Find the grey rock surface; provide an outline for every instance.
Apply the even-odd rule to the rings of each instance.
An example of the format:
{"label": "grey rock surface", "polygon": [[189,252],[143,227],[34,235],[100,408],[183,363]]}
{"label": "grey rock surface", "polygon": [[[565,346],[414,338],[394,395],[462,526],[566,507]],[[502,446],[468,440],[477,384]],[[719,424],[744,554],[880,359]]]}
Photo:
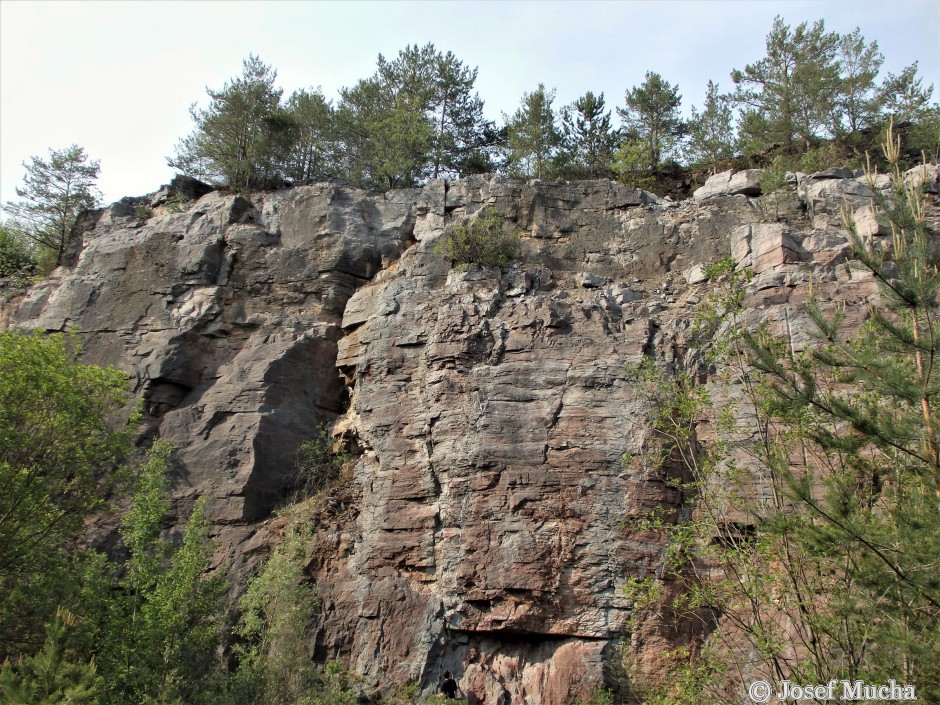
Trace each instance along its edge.
{"label": "grey rock surface", "polygon": [[738,195],[757,196],[761,195],[761,188],[760,181],[763,170],[755,169],[737,171],[729,170],[709,177],[704,185],[694,191],[693,196],[694,201],[700,201],[718,196]]}
{"label": "grey rock surface", "polygon": [[[622,590],[626,580],[653,570],[663,547],[631,521],[658,506],[681,507],[686,498],[660,475],[620,463],[622,455],[642,453],[651,440],[644,421],[649,402],[624,376],[624,368],[645,358],[696,371],[703,358],[690,333],[694,302],[706,301],[712,287],[704,267],[727,256],[755,272],[746,294],[751,315],[789,333],[795,347],[812,344],[810,325],[799,309],[811,286],[824,305],[862,304],[875,294],[874,282],[847,266],[848,240],[834,216],[847,200],[861,218],[871,193],[859,179],[803,179],[809,212],[803,220],[760,222],[745,193],[756,193],[757,175],[741,172],[740,187],[729,173],[707,198],[665,206],[654,195],[607,181],[521,183],[483,175],[380,194],[324,183],[245,197],[211,191],[182,208],[158,198],[148,221],[120,203],[91,215],[78,230],[74,260],[0,311],[4,325],[79,332],[89,362],[115,364],[126,373],[147,414],[142,433],[173,442],[176,510],[182,520],[197,495],[209,497],[219,566],[241,580],[278,538],[273,509],[292,493],[294,451],[325,422],[356,456],[349,478],[318,511],[309,567],[323,603],[316,638],[317,656],[343,659],[370,687],[417,681],[430,688],[445,668],[459,673],[462,690],[491,703],[506,682],[513,697],[530,705],[563,705],[590,694],[619,653],[631,607]],[[511,267],[452,270],[434,247],[449,226],[492,205],[521,237],[520,255]],[[641,641],[649,664],[678,642],[650,632]],[[878,222],[867,221],[869,237],[879,236]]]}

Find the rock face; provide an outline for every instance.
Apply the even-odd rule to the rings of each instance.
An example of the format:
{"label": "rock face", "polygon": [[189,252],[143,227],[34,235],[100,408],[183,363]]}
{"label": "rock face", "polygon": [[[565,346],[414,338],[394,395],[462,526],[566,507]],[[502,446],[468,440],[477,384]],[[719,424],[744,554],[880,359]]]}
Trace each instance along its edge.
{"label": "rock face", "polygon": [[717,196],[738,195],[759,196],[761,192],[760,180],[762,171],[757,169],[737,171],[728,170],[709,177],[704,185],[693,192],[694,201],[700,201]]}
{"label": "rock face", "polygon": [[[342,659],[371,686],[416,682],[431,688],[444,670],[454,671],[471,701],[491,703],[506,689],[516,704],[561,705],[589,695],[618,665],[631,606],[622,591],[626,579],[653,571],[663,547],[629,521],[662,504],[683,505],[682,493],[659,476],[647,476],[619,462],[624,453],[642,453],[650,438],[643,422],[647,401],[627,382],[622,369],[646,357],[694,369],[700,356],[690,337],[691,306],[710,292],[704,265],[730,256],[756,272],[747,294],[755,316],[789,328],[796,346],[808,344],[808,330],[797,309],[811,283],[823,302],[864,302],[875,293],[874,283],[847,266],[848,245],[833,216],[846,200],[862,218],[871,196],[862,179],[805,179],[806,216],[795,205],[781,222],[757,222],[754,204],[728,178],[722,189],[694,202],[663,204],[650,194],[606,181],[526,184],[479,176],[380,195],[325,183],[247,197],[211,192],[184,207],[154,196],[152,217],[145,221],[121,203],[87,217],[73,263],[0,312],[0,320],[30,328],[80,331],[90,362],[115,364],[126,372],[147,410],[146,432],[174,443],[177,511],[183,518],[197,495],[209,496],[220,566],[242,578],[275,539],[267,518],[291,489],[294,451],[326,422],[358,457],[346,495],[320,514],[309,568],[323,600],[315,647],[318,656]],[[448,225],[492,205],[521,237],[521,255],[514,267],[455,271],[434,249]],[[659,652],[683,637],[637,633],[633,646]]]}

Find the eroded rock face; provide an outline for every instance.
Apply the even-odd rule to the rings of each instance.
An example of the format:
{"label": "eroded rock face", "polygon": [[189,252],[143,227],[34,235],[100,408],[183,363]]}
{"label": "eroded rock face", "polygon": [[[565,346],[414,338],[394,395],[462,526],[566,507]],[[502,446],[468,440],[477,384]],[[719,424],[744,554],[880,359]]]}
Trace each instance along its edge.
{"label": "eroded rock face", "polygon": [[[473,701],[491,703],[506,689],[516,704],[562,705],[589,694],[619,660],[631,605],[622,592],[626,579],[650,574],[663,547],[630,521],[663,504],[680,508],[687,499],[665,476],[644,474],[619,459],[647,450],[646,400],[622,374],[625,366],[647,357],[694,370],[702,359],[690,336],[692,308],[712,290],[703,267],[726,256],[755,271],[747,297],[754,317],[788,330],[796,347],[810,343],[807,323],[798,311],[811,283],[824,304],[849,299],[859,317],[876,290],[872,281],[848,266],[849,248],[835,216],[846,200],[862,220],[871,196],[859,179],[818,178],[800,184],[810,215],[763,223],[746,195],[717,192],[698,202],[663,204],[653,195],[606,181],[524,184],[485,176],[378,195],[325,183],[247,197],[211,192],[180,212],[154,197],[155,214],[145,223],[119,204],[92,217],[72,268],[62,268],[0,317],[18,326],[81,332],[90,362],[115,364],[127,373],[147,412],[146,431],[176,445],[174,475],[179,515],[184,517],[196,495],[209,495],[220,564],[241,579],[276,539],[266,519],[291,488],[292,454],[325,421],[358,455],[349,489],[315,519],[318,528],[309,566],[323,602],[314,649],[320,657],[342,658],[371,686],[416,682],[431,688],[449,668]],[[434,249],[448,225],[492,205],[521,236],[522,254],[514,267],[455,271]],[[640,632],[632,636],[635,646],[654,655],[691,635]],[[882,236],[869,222],[867,237]]]}
{"label": "eroded rock face", "polygon": [[693,192],[694,201],[700,201],[717,196],[724,196],[741,194],[751,196],[757,196],[761,194],[761,186],[760,181],[762,170],[756,169],[737,171],[730,170],[710,176],[704,185]]}

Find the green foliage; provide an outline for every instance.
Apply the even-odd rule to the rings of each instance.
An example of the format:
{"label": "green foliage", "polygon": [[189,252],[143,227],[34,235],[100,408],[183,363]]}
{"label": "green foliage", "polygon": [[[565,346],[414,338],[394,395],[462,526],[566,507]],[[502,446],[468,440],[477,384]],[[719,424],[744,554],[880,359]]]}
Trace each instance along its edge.
{"label": "green foliage", "polygon": [[847,641],[867,656],[851,667],[871,681],[903,675],[907,682],[920,684],[925,699],[935,699],[940,649],[940,579],[931,567],[940,551],[940,527],[935,520],[940,474],[940,439],[934,414],[940,389],[930,363],[940,350],[940,338],[935,325],[940,277],[940,262],[926,218],[924,195],[918,187],[905,183],[900,168],[900,143],[892,140],[890,131],[884,154],[893,168],[891,193],[885,195],[871,183],[876,205],[893,235],[884,242],[863,242],[847,217],[855,257],[878,280],[881,298],[860,335],[843,336],[841,315],[826,318],[814,300],[807,310],[819,329],[820,345],[800,356],[784,355],[764,338],[754,338],[755,366],[769,376],[773,391],[769,411],[800,432],[800,442],[822,460],[803,475],[785,474],[789,491],[808,518],[798,534],[808,556],[828,563],[834,555],[847,584],[831,595],[831,617],[851,626]]}
{"label": "green foliage", "polygon": [[508,126],[509,166],[510,175],[521,178],[545,178],[550,175],[551,163],[562,140],[562,136],[556,124],[555,114],[552,106],[555,96],[555,90],[546,90],[544,84],[540,84],[534,92],[524,94],[519,108],[507,122]]}
{"label": "green foliage", "polygon": [[905,121],[915,122],[920,120],[925,110],[936,109],[936,104],[931,106],[930,102],[934,89],[932,85],[924,87],[922,79],[917,76],[918,65],[916,61],[902,70],[900,74],[888,73],[882,85],[881,94],[885,113],[897,123]]}
{"label": "green foliage", "polygon": [[12,223],[0,224],[0,279],[2,283],[3,299],[9,300],[26,288],[32,281],[39,264],[34,256],[32,251],[33,247],[25,231]]}
{"label": "green foliage", "polygon": [[614,156],[614,161],[612,167],[618,181],[626,185],[649,190],[655,186],[655,178],[649,171],[648,153],[645,145],[638,139],[626,138],[621,144]]}
{"label": "green foliage", "polygon": [[33,656],[19,658],[14,665],[8,659],[0,669],[0,700],[8,705],[98,705],[96,668],[93,660],[86,663],[68,644],[68,633],[75,628],[77,620],[69,611],[58,609],[54,621],[49,624],[42,649]]}
{"label": "green foliage", "polygon": [[189,203],[183,194],[177,191],[172,191],[163,206],[168,213],[179,213],[184,212],[189,208]]}
{"label": "green foliage", "polygon": [[920,111],[915,122],[911,126],[908,132],[906,144],[906,154],[914,153],[920,158],[932,163],[940,163],[940,105],[934,104]]}
{"label": "green foliage", "polygon": [[[890,116],[911,122],[909,147],[940,155],[937,105],[931,104],[932,86],[924,86],[915,64],[878,82],[883,59],[876,42],[867,42],[857,29],[845,36],[825,31],[822,21],[790,27],[778,16],[766,40],[766,57],[731,74],[737,88],[732,96],[721,96],[711,81],[701,112],[694,108],[688,124],[681,119],[679,89],[651,70],[642,84],[626,91],[626,105],[618,110],[623,126],[614,129],[602,96],[586,93],[556,115],[552,105],[555,95],[543,85],[523,96],[519,109],[498,128],[483,117],[483,102],[474,89],[478,71],[431,44],[408,46],[393,58],[378,56],[375,73],[342,90],[335,108],[319,89],[298,90],[282,103],[282,91],[274,86],[275,71],[252,55],[245,61],[242,75],[210,94],[207,109],[190,109],[197,129],[180,142],[170,164],[186,173],[244,191],[339,177],[363,188],[412,188],[434,178],[452,178],[500,169],[514,178],[602,178],[613,174],[624,183],[651,189],[678,156],[714,171],[738,149],[761,161],[780,146],[793,158],[827,138],[859,155],[871,146],[873,132]],[[736,135],[730,114],[733,103],[740,109]]]}
{"label": "green foliage", "polygon": [[321,496],[336,480],[349,456],[343,451],[334,451],[328,425],[317,426],[314,437],[302,444],[297,457],[299,487],[308,497],[281,513],[279,519],[284,523],[283,536],[255,576],[251,578],[240,602],[241,620],[235,631],[239,640],[233,648],[238,665],[224,684],[224,691],[230,695],[224,701],[247,705],[353,705],[358,702],[351,679],[339,663],[317,664],[313,659],[312,631],[320,606],[316,588],[305,571],[308,561],[307,548],[313,539],[310,521],[310,502]]}
{"label": "green foliage", "polygon": [[885,95],[875,82],[884,59],[878,49],[877,42],[866,43],[858,27],[851,34],[839,36],[837,44],[837,58],[840,69],[839,88],[834,104],[833,122],[835,132],[846,132],[851,133],[875,125],[880,121]]}
{"label": "green foliage", "polygon": [[349,455],[344,449],[334,450],[334,445],[328,424],[321,424],[315,429],[313,437],[301,443],[297,452],[295,462],[296,467],[295,490],[300,497],[313,495],[323,490],[339,477],[342,467],[349,459]]}
{"label": "green foliage", "polygon": [[785,173],[812,173],[836,166],[853,168],[856,163],[854,159],[848,159],[842,154],[834,143],[824,143],[797,154],[789,153],[783,150],[776,153],[761,175],[761,185],[762,191],[765,195],[789,188],[793,189],[795,185],[787,182]]}
{"label": "green foliage", "polygon": [[704,107],[700,114],[693,105],[691,112],[691,117],[687,124],[687,142],[685,148],[685,156],[692,164],[699,164],[709,167],[712,173],[717,173],[719,163],[734,156],[734,140],[732,112],[728,97],[718,94],[718,85],[709,80]]}
{"label": "green foliage", "polygon": [[[304,578],[304,548],[311,538],[307,529],[293,527],[248,590],[242,604],[240,667],[226,674],[220,664],[224,584],[222,576],[208,576],[212,551],[205,499],[196,500],[182,535],[166,535],[171,508],[167,474],[173,449],[159,440],[135,469],[133,493],[120,525],[126,559],[119,563],[74,545],[90,512],[104,510],[102,497],[110,495],[127,472],[114,472],[132,448],[132,433],[120,430],[127,381],[118,371],[77,364],[74,338],[0,333],[0,472],[5,492],[0,495],[0,659],[0,698],[9,703],[82,703],[100,705],[132,703],[351,705],[357,700],[348,677],[339,667],[316,668],[310,657],[308,632],[317,609],[316,591]],[[321,480],[335,472],[345,456],[331,453],[325,428],[304,447],[310,471]]]}
{"label": "green foliage", "polygon": [[578,700],[575,705],[614,705],[614,700],[613,693],[609,690],[602,688],[597,688],[586,701]]}
{"label": "green foliage", "polygon": [[[935,320],[940,277],[940,256],[932,245],[921,191],[903,180],[897,141],[886,147],[886,159],[894,166],[891,192],[871,190],[893,236],[871,243],[851,235],[856,258],[881,284],[881,297],[863,330],[845,337],[840,313],[828,318],[814,300],[806,310],[819,329],[819,344],[799,352],[790,339],[744,328],[740,313],[744,291],[729,261],[711,271],[726,303],[706,302],[695,326],[702,342],[710,340],[728,370],[725,408],[715,411],[687,373],[670,374],[648,363],[630,374],[654,404],[647,422],[655,446],[629,461],[665,477],[691,499],[695,507],[682,512],[667,504],[637,523],[640,530],[660,532],[666,542],[655,577],[634,579],[627,587],[635,605],[637,630],[649,619],[701,634],[645,674],[632,664],[634,680],[649,702],[682,703],[736,701],[746,685],[740,675],[816,683],[843,679],[917,684],[919,698],[934,701],[940,681],[940,578],[934,568],[940,545],[936,510],[940,479],[940,439],[934,414],[940,388],[930,363],[940,350],[940,336]],[[709,419],[716,430],[707,444],[699,438],[699,425]]]}
{"label": "green foliage", "polygon": [[343,136],[344,161],[345,171],[354,183],[380,188],[394,188],[415,186],[422,177],[434,137],[433,126],[424,113],[420,101],[375,77],[361,81],[352,88],[343,89],[337,116],[338,128]]}
{"label": "green foliage", "polygon": [[286,111],[292,123],[290,145],[284,158],[283,175],[287,180],[297,184],[307,183],[330,176],[335,169],[336,153],[337,149],[332,107],[319,90],[302,90],[291,93],[286,105]]}
{"label": "green foliage", "polygon": [[277,72],[254,55],[243,61],[243,73],[219,90],[206,89],[210,100],[209,108],[200,109],[194,104],[189,111],[196,125],[195,132],[179,142],[174,157],[168,159],[168,164],[186,174],[216,182],[238,191],[267,188],[277,184],[280,177],[279,166],[290,146],[293,124],[281,105],[282,91],[274,86]]}
{"label": "green foliage", "polygon": [[[823,21],[790,27],[778,16],[766,41],[767,55],[759,61],[731,74],[737,88],[733,98],[741,109],[739,130],[744,151],[757,152],[776,146],[785,146],[792,155],[795,150],[810,150],[819,138],[830,137],[860,153],[868,148],[862,131],[882,126],[889,117],[916,124],[929,120],[934,107],[930,103],[933,86],[924,87],[917,73],[917,64],[912,64],[896,75],[889,72],[880,83],[878,79],[884,60],[876,42],[867,42],[857,28],[847,35],[826,32]],[[932,151],[940,140],[935,131],[926,136],[921,131],[916,147]]]}
{"label": "green foliage", "polygon": [[610,112],[605,110],[604,93],[596,96],[590,91],[562,110],[563,146],[562,150],[563,172],[566,177],[587,178],[607,178],[611,174],[613,155],[617,140],[617,133],[612,129]]}
{"label": "green foliage", "polygon": [[88,513],[99,506],[114,481],[114,467],[130,452],[130,432],[120,430],[121,410],[126,401],[127,381],[121,372],[77,363],[78,341],[61,335],[27,335],[8,331],[0,333],[0,485],[5,489],[0,495],[0,633],[8,640],[31,640],[54,609],[56,604],[41,606],[43,596],[55,601],[56,582],[68,561],[68,553]]}
{"label": "green foliage", "polygon": [[2,209],[12,218],[23,225],[28,238],[38,247],[47,250],[58,265],[61,261],[74,223],[78,215],[84,210],[95,208],[98,204],[100,196],[94,184],[99,174],[100,168],[98,161],[89,161],[83,149],[76,144],[61,150],[50,149],[48,161],[36,156],[31,157],[30,163],[23,164],[26,170],[23,187],[16,189],[17,196],[22,200],[18,202],[8,202]]}
{"label": "green foliage", "polygon": [[64,702],[113,703],[182,700],[189,703],[203,702],[210,682],[206,677],[215,671],[222,589],[221,579],[206,578],[211,548],[204,500],[197,501],[178,545],[161,535],[170,505],[166,477],[171,448],[158,442],[140,466],[134,496],[124,517],[122,533],[130,558],[119,566],[92,552],[77,550],[76,543],[89,513],[106,510],[103,498],[120,488],[127,474],[119,466],[133,451],[133,435],[124,422],[127,380],[120,371],[76,363],[77,340],[61,335],[27,335],[3,331],[0,336],[0,503],[0,655],[9,662],[0,679],[8,700],[22,696],[25,702]]}
{"label": "green foliage", "polygon": [[436,245],[435,252],[446,257],[455,265],[459,267],[474,263],[485,267],[498,266],[508,266],[517,255],[519,250],[519,241],[517,236],[504,232],[504,218],[492,207],[485,209],[467,224],[455,224],[451,232],[444,235]]}
{"label": "green foliage", "polygon": [[494,126],[483,117],[483,100],[473,91],[478,71],[465,66],[450,52],[437,54],[434,98],[427,108],[436,127],[432,156],[431,178],[460,176],[467,173],[472,164],[490,161],[490,154],[496,141]]}
{"label": "green foliage", "polygon": [[241,602],[242,618],[237,634],[247,643],[239,649],[240,662],[238,676],[255,693],[247,701],[275,705],[290,705],[301,702],[300,697],[317,686],[320,677],[311,656],[311,648],[307,638],[318,608],[318,601],[315,586],[305,580],[303,567],[305,550],[311,538],[307,531],[291,526],[260,571],[251,581]]}
{"label": "green foliage", "polygon": [[672,154],[685,131],[685,125],[680,116],[681,97],[678,92],[678,87],[667,82],[658,73],[647,71],[643,84],[626,92],[626,107],[617,109],[624,123],[624,129],[628,139],[642,145],[640,164],[644,170],[651,171],[658,169],[666,158]]}
{"label": "green foliage", "polygon": [[477,71],[464,66],[452,53],[438,52],[432,43],[422,47],[408,46],[391,62],[379,54],[377,71],[373,76],[341,91],[341,99],[337,114],[338,129],[342,143],[344,172],[356,184],[381,188],[413,187],[426,179],[465,173],[470,163],[486,162],[495,137],[492,126],[482,115],[482,100],[473,92]]}
{"label": "green foliage", "polygon": [[14,277],[18,276],[22,277],[35,265],[35,261],[30,251],[28,240],[25,233],[8,224],[2,224],[0,228],[0,278]]}
{"label": "green foliage", "polygon": [[805,22],[792,29],[778,15],[766,40],[767,55],[757,62],[732,72],[732,79],[737,87],[735,99],[741,107],[745,118],[741,125],[742,137],[752,150],[756,151],[775,144],[790,144],[801,142],[808,145],[829,125],[834,110],[839,82],[839,68],[836,58],[839,36],[826,32],[823,20],[817,21],[811,26]]}
{"label": "green foliage", "polygon": [[203,499],[196,502],[179,545],[162,536],[162,527],[170,507],[166,475],[172,448],[164,442],[157,442],[138,471],[137,485],[130,507],[124,517],[122,534],[130,557],[116,576],[109,576],[109,566],[99,566],[100,572],[88,576],[91,584],[113,581],[120,589],[90,604],[93,651],[103,682],[102,704],[144,701],[201,703],[210,697],[214,674],[218,668],[216,652],[220,637],[221,600],[225,587],[221,577],[206,578],[212,548]]}

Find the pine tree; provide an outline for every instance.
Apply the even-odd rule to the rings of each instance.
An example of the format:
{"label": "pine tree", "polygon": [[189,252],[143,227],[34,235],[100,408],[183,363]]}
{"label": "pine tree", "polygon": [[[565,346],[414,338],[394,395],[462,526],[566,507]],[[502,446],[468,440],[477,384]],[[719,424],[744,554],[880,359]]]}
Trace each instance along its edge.
{"label": "pine tree", "polygon": [[343,91],[337,115],[343,147],[345,164],[351,179],[358,184],[389,188],[416,186],[427,179],[463,174],[468,164],[478,162],[492,149],[494,138],[492,125],[482,117],[482,100],[472,91],[478,71],[464,66],[451,52],[443,53],[436,50],[432,43],[422,47],[409,45],[391,61],[379,54],[376,74]]}
{"label": "pine tree", "polygon": [[922,115],[929,108],[934,89],[933,85],[924,86],[922,78],[917,76],[918,62],[906,67],[897,75],[889,73],[882,84],[881,89],[881,97],[885,107],[885,112],[897,122],[917,121]]}
{"label": "pine tree", "polygon": [[[678,488],[694,505],[692,512],[666,504],[638,522],[640,531],[662,532],[668,539],[654,577],[632,580],[627,590],[636,603],[637,629],[701,630],[701,647],[677,649],[651,668],[630,664],[634,682],[651,702],[681,705],[739,701],[753,679],[819,683],[842,680],[916,685],[918,700],[934,702],[940,694],[940,577],[935,568],[940,549],[940,525],[936,518],[940,488],[940,430],[936,419],[940,390],[934,363],[940,353],[940,329],[937,325],[940,261],[923,186],[899,169],[900,145],[890,132],[884,155],[892,167],[891,187],[883,192],[872,174],[869,183],[875,206],[891,236],[859,237],[848,213],[845,220],[858,266],[870,272],[880,286],[862,330],[843,330],[841,308],[828,317],[812,298],[806,310],[818,328],[818,341],[800,351],[790,338],[772,334],[768,326],[749,328],[743,307],[749,278],[730,260],[708,269],[716,292],[704,305],[692,328],[700,341],[710,341],[707,361],[721,359],[732,374],[722,410],[711,409],[710,389],[696,383],[694,370],[670,374],[647,361],[631,373],[639,389],[646,388],[655,402],[649,416],[649,449],[627,461]],[[698,434],[705,420],[715,423],[707,441]]]}
{"label": "pine tree", "polygon": [[642,143],[645,154],[645,165],[648,171],[657,170],[665,158],[673,153],[680,137],[684,134],[685,126],[680,116],[681,97],[676,86],[671,85],[656,72],[646,72],[644,83],[626,92],[626,108],[618,108],[618,112],[624,124],[624,130],[628,139]]}
{"label": "pine tree", "polygon": [[493,148],[493,125],[483,117],[483,101],[473,90],[477,76],[477,69],[464,66],[450,51],[436,56],[435,94],[429,108],[435,124],[435,133],[431,179],[445,176],[454,177],[467,173],[467,164],[474,158],[485,157]]}
{"label": "pine tree", "polygon": [[555,90],[546,90],[544,84],[539,84],[538,88],[531,93],[524,93],[520,107],[508,120],[509,171],[514,177],[529,178],[543,178],[549,175],[551,163],[561,142],[561,134],[557,127],[555,116],[552,106],[555,96]]}
{"label": "pine tree", "polygon": [[287,102],[285,108],[291,123],[290,129],[292,133],[283,166],[283,174],[285,178],[297,184],[306,183],[334,175],[336,171],[335,143],[332,107],[319,90],[301,90],[293,92]]}
{"label": "pine tree", "polygon": [[48,162],[34,155],[29,164],[23,164],[27,171],[23,187],[16,189],[17,196],[24,200],[20,202],[8,202],[4,207],[4,211],[13,218],[35,244],[53,254],[56,264],[60,264],[68,242],[72,227],[78,215],[84,210],[95,208],[99,204],[100,194],[94,184],[100,172],[99,161],[89,161],[84,149],[75,144],[65,149],[59,150],[50,149]]}
{"label": "pine tree", "polygon": [[381,188],[399,188],[416,186],[427,178],[435,128],[425,112],[433,96],[433,45],[422,48],[408,46],[395,61],[389,61],[379,54],[377,71],[371,78],[361,80],[351,88],[342,90],[338,118],[345,150],[349,177],[357,184]]}
{"label": "pine tree", "polygon": [[566,172],[576,177],[583,178],[609,177],[617,138],[616,132],[612,129],[610,112],[605,110],[604,94],[595,95],[590,91],[570,105],[564,108],[562,114],[563,149]]}
{"label": "pine tree", "polygon": [[281,105],[282,90],[275,87],[276,71],[252,54],[243,63],[242,74],[218,90],[206,89],[211,102],[208,108],[199,110],[195,104],[189,109],[197,130],[179,142],[174,157],[168,159],[168,164],[188,175],[209,180],[237,191],[269,188],[280,183],[279,167],[290,147],[293,123]]}
{"label": "pine tree", "polygon": [[882,113],[882,95],[876,82],[877,77],[884,59],[878,48],[877,42],[866,43],[857,27],[851,34],[839,36],[837,48],[837,58],[839,66],[839,88],[835,104],[834,123],[837,130],[853,132],[878,123]]}
{"label": "pine tree", "polygon": [[777,144],[792,145],[800,143],[807,149],[816,137],[829,131],[839,85],[838,64],[836,58],[838,35],[826,32],[822,19],[811,26],[804,22],[792,30],[778,15],[766,40],[767,55],[756,63],[745,66],[744,70],[734,70],[731,75],[736,87],[735,100],[742,109],[741,133],[750,149],[755,151]]}
{"label": "pine tree", "polygon": [[685,151],[686,157],[692,164],[700,164],[708,166],[713,174],[717,171],[719,162],[734,155],[734,137],[732,112],[727,96],[718,94],[718,85],[709,80],[704,106],[700,114],[693,105],[691,112],[691,117],[687,124],[688,136]]}
{"label": "pine tree", "polygon": [[0,700],[7,705],[58,705],[65,703],[76,705],[98,705],[96,668],[93,660],[85,661],[75,653],[68,643],[70,631],[74,630],[78,621],[68,610],[59,609],[47,629],[45,641],[41,650],[32,656],[19,658],[15,665],[9,661],[5,661],[0,668]]}
{"label": "pine tree", "polygon": [[819,330],[820,344],[798,359],[760,338],[752,339],[756,365],[773,382],[775,414],[800,432],[800,440],[830,462],[784,474],[799,509],[807,516],[798,536],[810,561],[846,555],[842,568],[850,579],[839,593],[830,595],[827,609],[840,629],[854,637],[858,658],[853,670],[868,682],[886,682],[890,678],[919,685],[918,698],[932,702],[940,695],[940,574],[934,569],[940,550],[940,524],[936,519],[940,482],[940,383],[933,363],[940,355],[940,256],[934,244],[923,187],[900,170],[901,147],[889,127],[884,156],[892,169],[890,190],[881,192],[870,173],[872,199],[892,235],[867,241],[857,234],[850,212],[845,215],[854,255],[879,284],[880,300],[872,305],[861,333],[845,333],[841,313],[827,319],[814,301],[808,310]]}

